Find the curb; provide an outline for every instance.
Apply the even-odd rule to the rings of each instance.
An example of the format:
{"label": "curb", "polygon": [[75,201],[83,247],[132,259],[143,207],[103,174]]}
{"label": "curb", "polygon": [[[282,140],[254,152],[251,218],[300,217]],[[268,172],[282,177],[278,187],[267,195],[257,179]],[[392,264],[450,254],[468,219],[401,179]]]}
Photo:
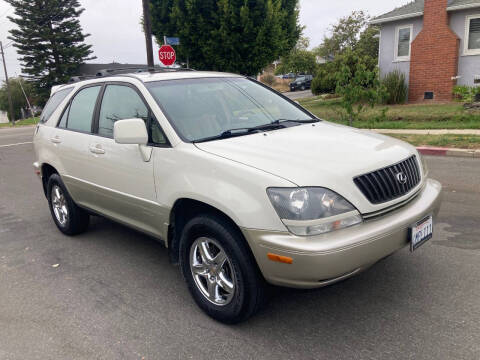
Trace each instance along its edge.
{"label": "curb", "polygon": [[37,126],[37,124],[30,125],[30,124],[28,125],[15,125],[14,127],[10,126],[0,126],[0,131],[4,130],[13,129],[18,129],[33,128]]}
{"label": "curb", "polygon": [[468,149],[445,148],[435,147],[417,147],[417,150],[423,155],[442,156],[455,157],[476,158],[480,158],[480,150]]}

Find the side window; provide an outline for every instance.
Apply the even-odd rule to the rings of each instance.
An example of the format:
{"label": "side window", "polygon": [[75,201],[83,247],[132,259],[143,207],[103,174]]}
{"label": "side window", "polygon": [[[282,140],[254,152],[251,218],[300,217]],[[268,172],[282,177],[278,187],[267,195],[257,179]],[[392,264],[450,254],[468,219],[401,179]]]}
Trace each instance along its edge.
{"label": "side window", "polygon": [[151,131],[151,141],[155,144],[161,145],[165,145],[169,143],[168,142],[160,126],[155,118],[151,118],[150,133]]}
{"label": "side window", "polygon": [[135,90],[127,86],[119,85],[108,85],[105,90],[103,97],[100,113],[99,120],[98,134],[104,136],[112,138],[114,123],[119,120],[134,118],[140,118],[144,120],[147,125],[149,112],[148,109],[140,97]]}
{"label": "side window", "polygon": [[66,109],[65,109],[61,119],[58,125],[58,127],[62,128],[66,128],[67,122],[68,113],[69,113],[70,104],[69,104]]}
{"label": "side window", "polygon": [[395,43],[396,41],[395,52],[395,61],[410,61],[410,52],[412,39],[413,25],[408,25],[406,26],[396,27],[396,36]]}
{"label": "side window", "polygon": [[[101,86],[94,86],[83,89],[79,92],[72,101],[70,107],[66,124],[67,129],[91,133],[91,126],[97,99]],[[63,117],[61,121],[63,121]]]}

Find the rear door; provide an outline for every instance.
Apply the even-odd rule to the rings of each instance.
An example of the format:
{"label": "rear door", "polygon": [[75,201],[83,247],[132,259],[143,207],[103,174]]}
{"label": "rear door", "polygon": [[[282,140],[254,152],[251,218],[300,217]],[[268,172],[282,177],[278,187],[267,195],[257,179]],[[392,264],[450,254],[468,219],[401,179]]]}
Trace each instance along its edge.
{"label": "rear door", "polygon": [[81,205],[88,205],[91,198],[90,188],[87,182],[88,174],[90,166],[89,144],[93,133],[93,120],[99,95],[102,88],[102,84],[96,84],[81,88],[71,99],[65,108],[58,124],[52,134],[50,141],[54,144],[56,156],[60,162],[60,167],[62,170],[62,178],[74,200]]}
{"label": "rear door", "polygon": [[90,163],[89,170],[85,175],[86,180],[94,186],[96,196],[94,209],[129,225],[159,236],[160,224],[159,220],[165,210],[158,206],[156,195],[153,164],[152,158],[146,160],[143,156],[139,145],[117,144],[113,138],[113,128],[116,121],[124,119],[140,118],[145,121],[149,134],[150,141],[145,150],[149,152],[156,146],[169,147],[168,143],[152,113],[138,90],[133,84],[117,82],[106,83],[101,93],[94,125],[94,136],[90,137],[88,146]]}

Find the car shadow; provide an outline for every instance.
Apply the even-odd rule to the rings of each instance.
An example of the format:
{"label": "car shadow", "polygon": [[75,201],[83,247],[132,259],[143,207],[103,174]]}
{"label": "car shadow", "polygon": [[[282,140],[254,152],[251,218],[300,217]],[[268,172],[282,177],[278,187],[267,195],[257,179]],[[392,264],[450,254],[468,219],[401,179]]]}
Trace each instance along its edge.
{"label": "car shadow", "polygon": [[[435,267],[435,264],[429,264],[427,259],[420,260],[410,257],[407,249],[400,251],[376,264],[371,268],[352,278],[330,286],[313,290],[303,290],[275,287],[271,287],[269,300],[259,313],[244,323],[232,326],[221,324],[207,317],[195,304],[189,294],[178,267],[170,264],[167,250],[161,243],[150,237],[111,221],[98,217],[94,217],[88,232],[80,237],[80,241],[94,242],[104,250],[112,252],[133,267],[127,277],[141,283],[148,288],[142,296],[155,298],[158,308],[168,302],[168,313],[177,312],[188,318],[192,327],[198,326],[211,332],[225,331],[248,342],[275,344],[280,348],[288,346],[288,353],[300,351],[305,347],[314,348],[321,344],[329,344],[340,351],[345,345],[340,339],[351,341],[368,341],[369,338],[395,342],[403,331],[405,337],[410,338],[415,336],[412,325],[418,321],[416,313],[421,312],[428,302],[425,290],[429,281],[429,275],[425,272],[418,272],[412,262],[422,261],[423,266]],[[122,292],[128,291],[128,283],[125,283]],[[135,317],[135,309],[131,309],[130,316]],[[388,329],[393,330],[390,334],[386,333]]]}

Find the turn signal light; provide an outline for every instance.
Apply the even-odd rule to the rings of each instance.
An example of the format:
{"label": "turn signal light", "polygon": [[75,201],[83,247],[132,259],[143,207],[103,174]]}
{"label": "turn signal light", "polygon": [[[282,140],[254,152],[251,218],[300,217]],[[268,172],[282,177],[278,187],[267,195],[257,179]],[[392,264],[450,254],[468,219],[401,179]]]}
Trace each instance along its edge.
{"label": "turn signal light", "polygon": [[289,257],[279,255],[271,253],[268,253],[267,256],[271,261],[283,263],[287,264],[291,264],[293,263],[293,259]]}

